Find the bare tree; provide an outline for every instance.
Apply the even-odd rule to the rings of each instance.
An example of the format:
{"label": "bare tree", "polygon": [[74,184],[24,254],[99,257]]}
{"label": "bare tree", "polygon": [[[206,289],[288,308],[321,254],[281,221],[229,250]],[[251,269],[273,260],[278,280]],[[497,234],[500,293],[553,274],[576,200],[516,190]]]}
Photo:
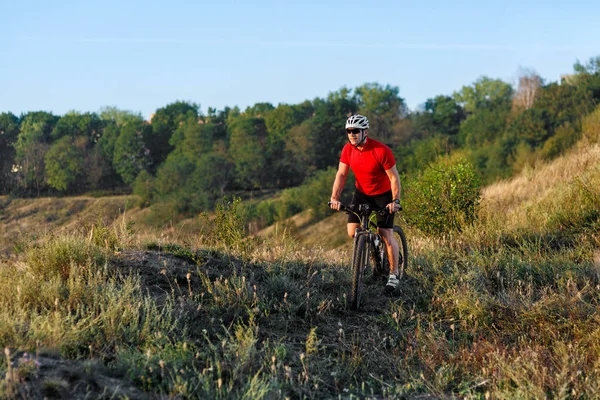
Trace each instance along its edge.
{"label": "bare tree", "polygon": [[513,97],[512,104],[514,109],[528,109],[532,107],[539,90],[543,84],[543,79],[533,70],[524,68],[520,68],[518,75],[518,87]]}

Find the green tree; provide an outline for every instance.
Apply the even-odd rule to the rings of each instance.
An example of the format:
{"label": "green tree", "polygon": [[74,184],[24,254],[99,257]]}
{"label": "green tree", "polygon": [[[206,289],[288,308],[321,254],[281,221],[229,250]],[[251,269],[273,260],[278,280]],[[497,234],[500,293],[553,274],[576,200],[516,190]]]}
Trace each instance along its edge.
{"label": "green tree", "polygon": [[15,153],[14,144],[16,143],[20,127],[20,121],[13,113],[0,113],[0,194],[4,194],[10,191],[13,185],[12,172],[13,166],[15,162]]}
{"label": "green tree", "polygon": [[500,80],[482,77],[472,85],[464,87],[454,94],[454,98],[459,105],[463,107],[467,114],[466,118],[460,125],[458,140],[459,145],[472,148],[489,145],[502,136],[506,128],[512,105],[513,88],[508,84]]}
{"label": "green tree", "polygon": [[93,174],[88,174],[88,178],[92,187],[106,188],[110,187],[114,189],[115,187],[123,183],[121,176],[115,171],[114,158],[115,146],[123,126],[128,123],[137,124],[144,120],[141,114],[125,110],[121,110],[115,107],[106,107],[101,109],[100,116],[104,124],[103,133],[94,147],[89,160],[90,164],[95,166]]}
{"label": "green tree", "polygon": [[142,170],[138,175],[135,180],[133,187],[133,191],[134,195],[138,196],[139,205],[142,207],[146,207],[152,204],[152,203],[155,198],[155,179],[147,170]]}
{"label": "green tree", "polygon": [[[531,107],[516,115],[510,123],[507,134],[512,136],[525,143],[528,147],[520,146],[519,155],[515,159],[526,160],[519,165],[530,163],[536,153],[547,159],[555,157],[561,154],[574,144],[581,135],[581,119],[593,109],[593,101],[582,88],[574,85],[551,83],[538,90],[535,101]],[[516,170],[521,169],[517,165]]]}
{"label": "green tree", "polygon": [[16,142],[14,145],[16,153],[15,162],[18,189],[27,193],[39,195],[41,191],[45,189],[45,171],[44,158],[49,146],[50,135],[59,118],[50,113],[41,111],[27,113],[21,117],[21,124],[19,134]]}
{"label": "green tree", "polygon": [[[196,118],[190,116],[170,139],[174,149],[157,171],[156,178],[150,182],[147,174],[141,174],[136,181],[136,193],[146,202],[152,201],[159,204],[165,215],[174,216],[180,214],[187,214],[205,210],[213,206],[216,199],[222,197],[227,186],[233,179],[233,165],[225,155],[214,150],[213,135],[219,134],[220,127],[212,123],[198,124]],[[150,185],[152,189],[150,193],[142,185]]]}
{"label": "green tree", "polygon": [[263,188],[270,177],[270,172],[267,165],[266,148],[266,143],[267,133],[265,124],[263,118],[240,116],[233,121],[229,126],[230,134],[230,141],[229,154],[236,167],[236,178],[241,187],[249,189]]}
{"label": "green tree", "polygon": [[172,152],[167,158],[167,160],[160,166],[155,179],[154,187],[159,198],[167,197],[173,194],[181,195],[182,192],[187,192],[187,190],[182,190],[192,177],[195,171],[195,162],[187,155],[180,152]]}
{"label": "green tree", "polygon": [[292,127],[300,124],[305,119],[300,110],[294,106],[286,104],[280,104],[275,108],[264,115],[265,124],[266,124],[269,135],[279,140],[284,138]]}
{"label": "green tree", "polygon": [[100,119],[106,123],[113,123],[118,126],[121,126],[128,122],[132,121],[143,120],[141,113],[137,113],[127,110],[122,110],[116,107],[103,107],[100,111]]}
{"label": "green tree", "polygon": [[[341,150],[347,141],[347,136],[345,132],[345,122],[348,116],[357,112],[358,108],[355,97],[351,96],[350,90],[343,88],[338,91],[330,93],[326,99],[314,99],[313,104],[314,110],[312,118],[307,122],[310,132],[308,138],[313,142],[314,158],[314,168],[319,170],[338,165]],[[378,137],[376,132],[373,132],[373,137]]]}
{"label": "green tree", "polygon": [[166,158],[173,148],[170,142],[171,136],[188,117],[193,116],[198,120],[199,116],[199,105],[180,101],[177,101],[157,110],[151,119],[151,130],[145,131],[144,140],[152,161],[152,169],[155,170]]}
{"label": "green tree", "polygon": [[492,109],[482,109],[468,116],[463,122],[460,127],[458,141],[459,145],[471,148],[476,148],[489,145],[502,137],[507,127],[508,120],[510,113],[510,109],[506,108],[496,108]]}
{"label": "green tree", "polygon": [[122,122],[119,126],[115,121],[107,121],[106,125],[100,138],[90,154],[90,164],[94,166],[90,174],[88,172],[88,178],[92,187],[99,188],[115,187],[123,182],[120,175],[116,171],[114,163],[114,156],[115,146],[121,130]]}
{"label": "green tree", "polygon": [[440,157],[448,153],[449,151],[448,138],[441,135],[437,135],[429,138],[418,140],[414,140],[407,145],[394,149],[394,153],[398,170],[410,174],[417,173],[433,163]]}
{"label": "green tree", "polygon": [[519,138],[521,141],[525,141],[530,147],[534,147],[544,142],[550,135],[551,124],[551,119],[547,112],[540,108],[534,107],[524,111],[513,120],[508,128],[508,133]]}
{"label": "green tree", "polygon": [[289,178],[288,182],[290,186],[295,186],[300,184],[308,176],[312,175],[316,170],[317,161],[316,160],[316,148],[319,144],[314,136],[314,129],[310,120],[308,120],[291,128],[285,139],[284,157],[282,161],[282,168],[284,168]]}
{"label": "green tree", "polygon": [[365,115],[369,118],[370,132],[381,141],[386,142],[392,141],[394,137],[394,126],[400,119],[407,115],[407,108],[403,99],[399,95],[399,88],[389,85],[383,86],[377,83],[366,83],[355,89],[356,97],[356,102],[358,106],[358,112]]}
{"label": "green tree", "polygon": [[[78,161],[84,162],[86,167],[71,181],[64,187],[67,177],[72,171],[46,171],[47,183],[52,187],[61,191],[81,191],[88,187],[97,188],[101,185],[102,180],[107,174],[106,169],[111,167],[112,163],[102,156],[95,148],[97,144],[101,139],[105,127],[108,122],[102,119],[95,113],[82,113],[71,111],[61,117],[57,122],[51,134],[51,138],[56,144],[64,138],[69,138],[71,146],[76,146],[79,157]],[[61,152],[67,151],[65,144],[61,142]],[[53,154],[55,165],[57,153]],[[75,160],[69,165],[74,166]],[[65,163],[64,159],[59,163]],[[63,176],[56,175],[61,173]]]}
{"label": "green tree", "polygon": [[213,123],[199,123],[197,117],[193,115],[189,115],[176,130],[171,137],[169,144],[179,152],[194,154],[200,154],[204,152],[212,151],[216,136],[219,134],[219,126]]}
{"label": "green tree", "polygon": [[585,65],[580,62],[578,60],[574,66],[575,78],[575,84],[580,87],[583,91],[587,92],[595,104],[600,104],[600,56],[592,57]]}
{"label": "green tree", "polygon": [[203,119],[204,123],[210,124],[214,127],[213,132],[213,147],[227,148],[228,136],[227,123],[231,109],[229,107],[225,107],[225,109],[218,111],[215,109],[209,107],[207,114]]}
{"label": "green tree", "polygon": [[210,201],[209,206],[212,206],[217,199],[223,198],[225,194],[225,190],[231,183],[234,180],[235,166],[225,155],[215,152],[200,155],[196,163],[196,168],[194,178],[194,186],[207,193]]}
{"label": "green tree", "polygon": [[[533,107],[546,113],[548,127],[551,131],[568,122],[573,122],[581,119],[592,111],[594,107],[594,102],[584,88],[571,85],[560,85],[555,82],[545,86],[541,89]],[[553,132],[549,132],[549,136],[552,136]]]}
{"label": "green tree", "polygon": [[251,107],[247,107],[243,114],[252,117],[265,118],[265,116],[275,108],[272,104],[267,102],[257,103]]}
{"label": "green tree", "polygon": [[510,85],[498,79],[494,79],[484,76],[476,81],[472,86],[465,86],[458,92],[454,94],[455,100],[464,108],[467,113],[474,113],[483,108],[510,108],[514,90]]}
{"label": "green tree", "polygon": [[113,157],[113,163],[116,171],[121,177],[125,183],[129,185],[133,184],[138,174],[148,166],[148,152],[144,145],[143,136],[152,128],[144,121],[140,119],[128,122],[123,125],[120,130],[119,135],[115,142]]}
{"label": "green tree", "polygon": [[68,136],[64,136],[53,144],[49,149],[45,155],[46,179],[49,186],[59,191],[64,192],[73,188],[79,178],[83,175],[84,169],[84,157],[82,147],[75,144],[72,138]]}
{"label": "green tree", "polygon": [[57,122],[51,134],[52,140],[57,140],[66,136],[73,138],[80,136],[86,137],[87,141],[89,147],[96,143],[101,136],[104,124],[98,115],[94,113],[80,113],[75,111],[71,111],[60,118]]}
{"label": "green tree", "polygon": [[267,150],[268,164],[272,166],[273,170],[277,171],[275,183],[277,187],[286,187],[298,184],[303,181],[305,169],[297,165],[294,156],[298,153],[292,144],[296,139],[303,140],[297,137],[291,140],[288,140],[293,129],[296,129],[295,133],[299,133],[297,129],[303,122],[309,118],[309,113],[312,108],[308,102],[300,105],[294,105],[280,104],[274,109],[265,114],[264,118],[268,133],[267,140]]}
{"label": "green tree", "polygon": [[439,95],[432,99],[428,99],[424,106],[425,111],[430,117],[434,131],[443,135],[450,136],[454,136],[458,134],[461,124],[466,117],[465,109],[457,103],[455,99],[449,96],[443,96]]}

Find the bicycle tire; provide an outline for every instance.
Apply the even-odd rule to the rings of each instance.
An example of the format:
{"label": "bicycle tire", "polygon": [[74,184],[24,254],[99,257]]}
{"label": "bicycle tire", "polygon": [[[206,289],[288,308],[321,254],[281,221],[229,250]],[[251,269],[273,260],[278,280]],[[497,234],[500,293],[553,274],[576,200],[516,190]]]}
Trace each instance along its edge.
{"label": "bicycle tire", "polygon": [[360,299],[362,288],[362,281],[365,271],[368,267],[369,255],[368,243],[366,235],[359,235],[356,239],[353,254],[352,279],[350,298],[350,305],[352,310],[358,310],[360,303]]}
{"label": "bicycle tire", "polygon": [[[398,265],[398,279],[402,279],[404,275],[407,266],[408,258],[408,249],[406,237],[404,232],[400,226],[394,225],[393,229],[394,235],[398,244],[399,248]],[[389,271],[389,259],[386,251],[384,253],[384,257],[383,264],[387,271]]]}

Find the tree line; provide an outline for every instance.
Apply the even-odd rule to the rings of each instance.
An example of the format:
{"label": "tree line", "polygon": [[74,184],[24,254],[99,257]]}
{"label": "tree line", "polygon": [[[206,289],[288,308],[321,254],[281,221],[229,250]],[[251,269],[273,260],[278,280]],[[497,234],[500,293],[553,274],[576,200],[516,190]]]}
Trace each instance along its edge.
{"label": "tree line", "polygon": [[43,111],[28,112],[18,116],[6,111],[0,114],[0,193],[18,196],[34,196],[58,194],[78,194],[94,191],[113,191],[119,188],[133,189],[144,204],[171,203],[177,213],[189,213],[213,208],[216,199],[230,192],[297,187],[338,163],[340,150],[347,140],[344,129],[345,118],[354,112],[369,116],[372,137],[389,145],[395,153],[399,170],[410,177],[417,174],[443,154],[460,154],[470,161],[485,182],[508,176],[539,159],[552,159],[570,148],[581,137],[583,118],[594,110],[600,100],[600,56],[584,64],[576,62],[572,74],[557,82],[547,82],[533,71],[521,71],[518,84],[514,86],[499,79],[483,77],[450,95],[440,95],[428,100],[416,110],[410,111],[396,86],[368,83],[353,89],[343,88],[326,96],[294,104],[258,103],[242,111],[237,107],[218,110],[211,108],[204,115],[197,104],[178,101],[157,110],[148,122],[138,113],[108,107],[97,112],[69,112],[61,116]]}

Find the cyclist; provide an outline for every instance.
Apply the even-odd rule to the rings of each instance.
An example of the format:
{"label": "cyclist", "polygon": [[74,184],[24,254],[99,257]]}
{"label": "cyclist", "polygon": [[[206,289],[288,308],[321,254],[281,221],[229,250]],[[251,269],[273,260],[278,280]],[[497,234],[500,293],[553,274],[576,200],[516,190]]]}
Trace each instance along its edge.
{"label": "cyclist", "polygon": [[[395,160],[390,148],[368,136],[369,130],[369,121],[364,115],[355,114],[348,118],[345,125],[348,142],[342,149],[338,170],[333,184],[330,207],[336,210],[340,210],[341,204],[339,200],[350,169],[354,172],[356,180],[356,187],[351,204],[369,204],[376,207],[389,209],[389,215],[377,216],[378,232],[386,245],[390,267],[389,276],[385,288],[385,292],[391,292],[399,285],[398,272],[398,259],[399,249],[398,244],[393,234],[394,216],[400,207],[400,196],[401,186]],[[356,215],[349,213],[348,217],[347,232],[350,237],[354,237],[355,231],[360,225],[360,221]]]}

